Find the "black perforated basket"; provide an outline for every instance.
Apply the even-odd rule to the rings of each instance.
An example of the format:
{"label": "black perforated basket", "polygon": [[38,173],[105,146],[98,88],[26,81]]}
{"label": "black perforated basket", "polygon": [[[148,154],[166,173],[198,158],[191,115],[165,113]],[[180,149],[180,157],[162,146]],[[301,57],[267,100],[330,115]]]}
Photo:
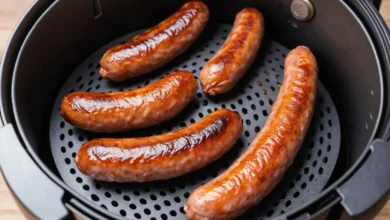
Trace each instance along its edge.
{"label": "black perforated basket", "polygon": [[[305,45],[311,48],[318,60],[320,77],[317,94],[315,113],[303,145],[292,165],[280,183],[262,202],[245,213],[240,219],[289,219],[314,217],[327,210],[329,219],[338,218],[342,213],[341,204],[350,216],[365,216],[375,214],[374,205],[387,199],[386,194],[390,186],[390,176],[385,167],[390,166],[387,125],[388,110],[386,91],[388,83],[388,31],[368,1],[329,1],[311,0],[316,14],[310,21],[298,21],[291,14],[289,1],[231,1],[227,3],[221,0],[205,1],[211,11],[211,21],[200,37],[186,52],[164,67],[143,76],[120,83],[113,83],[99,76],[99,60],[107,49],[132,37],[166,17],[182,5],[183,1],[168,0],[163,2],[122,0],[118,1],[98,0],[90,1],[60,0],[55,2],[39,1],[35,2],[19,25],[10,42],[1,65],[2,118],[6,126],[0,130],[0,163],[5,177],[11,189],[29,213],[39,218],[56,219],[74,215],[94,219],[117,218],[140,219],[186,219],[183,207],[189,195],[195,188],[217,176],[233,163],[247,147],[265,123],[273,103],[283,82],[284,60],[290,49],[298,45]],[[230,31],[235,14],[246,6],[256,7],[264,14],[266,25],[266,36],[256,59],[249,70],[232,91],[220,96],[212,97],[203,94],[199,86],[195,99],[178,115],[171,120],[150,128],[114,134],[97,134],[78,129],[67,123],[60,115],[60,106],[63,96],[74,91],[112,92],[129,90],[146,85],[176,70],[189,70],[197,78],[202,67],[220,48]],[[109,183],[96,181],[80,173],[73,159],[82,143],[97,137],[135,137],[156,135],[179,129],[200,120],[212,112],[222,107],[238,112],[243,117],[244,131],[240,139],[226,155],[202,169],[174,179],[147,183]]]}
{"label": "black perforated basket", "polygon": [[[65,83],[58,95],[52,113],[50,125],[50,144],[54,159],[61,176],[67,184],[89,199],[104,208],[130,218],[143,219],[155,218],[160,219],[181,219],[185,218],[183,207],[190,193],[197,187],[215,177],[229,166],[246,148],[261,129],[266,120],[273,102],[276,98],[283,81],[284,58],[289,51],[279,44],[269,40],[264,41],[258,57],[244,79],[228,94],[221,96],[211,97],[202,93],[200,85],[195,99],[181,114],[170,121],[152,128],[115,135],[121,137],[151,136],[179,129],[200,120],[211,112],[221,108],[227,108],[240,114],[244,122],[244,132],[239,141],[228,154],[216,162],[199,171],[172,180],[138,184],[117,184],[98,182],[80,173],[73,159],[82,143],[96,137],[94,134],[78,129],[65,122],[60,113],[60,108],[63,97],[70,92],[81,90],[88,91],[110,92],[126,90],[143,86],[176,70],[185,69],[192,72],[197,79],[201,68],[214,54],[223,43],[231,29],[231,25],[215,24],[212,31],[207,29],[203,34],[204,42],[200,41],[181,57],[154,74],[145,76],[128,83],[113,83],[104,79],[98,74],[99,62],[103,53],[109,48],[137,34],[133,33],[115,40],[104,46],[84,61],[71,75]],[[248,213],[251,217],[264,218],[281,214],[300,205],[322,190],[329,179],[337,161],[340,145],[340,129],[338,116],[332,100],[324,87],[320,83],[318,91],[317,107],[312,125],[303,148],[296,162],[280,185],[266,201]],[[108,134],[100,134],[102,138]]]}

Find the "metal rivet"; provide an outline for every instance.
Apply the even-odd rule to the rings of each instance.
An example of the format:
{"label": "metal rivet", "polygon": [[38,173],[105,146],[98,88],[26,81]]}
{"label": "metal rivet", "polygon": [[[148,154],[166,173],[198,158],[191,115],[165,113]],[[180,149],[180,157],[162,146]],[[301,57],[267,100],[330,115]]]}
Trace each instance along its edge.
{"label": "metal rivet", "polygon": [[300,21],[307,21],[311,19],[313,17],[314,13],[314,8],[312,4],[309,0],[293,0],[290,7],[291,12],[296,19]]}

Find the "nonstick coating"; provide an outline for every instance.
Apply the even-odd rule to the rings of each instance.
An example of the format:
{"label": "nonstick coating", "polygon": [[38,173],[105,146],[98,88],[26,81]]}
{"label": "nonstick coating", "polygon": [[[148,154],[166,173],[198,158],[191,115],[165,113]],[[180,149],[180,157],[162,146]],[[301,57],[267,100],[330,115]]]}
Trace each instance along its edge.
{"label": "nonstick coating", "polygon": [[[74,189],[86,198],[93,201],[102,207],[120,215],[133,219],[185,219],[183,207],[190,193],[201,184],[209,181],[223,171],[234,162],[250,143],[261,129],[269,114],[273,102],[277,96],[283,79],[284,59],[289,50],[268,38],[263,41],[259,55],[248,72],[232,91],[225,95],[214,97],[210,97],[202,93],[199,83],[197,96],[184,111],[169,121],[150,128],[131,131],[119,134],[95,134],[78,129],[64,121],[60,114],[61,101],[66,94],[75,91],[108,92],[127,90],[143,86],[164,76],[175,70],[182,69],[192,71],[197,78],[203,65],[211,58],[224,42],[232,27],[226,24],[214,24],[212,28],[203,33],[200,39],[184,54],[163,68],[139,78],[131,79],[123,83],[113,83],[99,76],[99,62],[104,52],[109,48],[131,38],[142,31],[134,32],[112,41],[95,52],[72,72],[58,94],[52,113],[50,125],[50,143],[53,156],[58,170],[65,183]],[[244,131],[239,141],[229,152],[220,159],[200,170],[175,179],[145,183],[108,183],[95,181],[91,178],[80,173],[74,161],[78,149],[86,141],[99,137],[129,137],[150,136],[168,132],[179,129],[200,120],[213,111],[222,108],[227,108],[237,112],[243,117]],[[305,141],[294,162],[284,178],[268,197],[245,214],[241,219],[263,219],[276,216],[287,211],[298,207],[320,193],[328,181],[335,166],[340,148],[340,127],[337,112],[331,98],[323,85],[319,82],[315,113]]]}

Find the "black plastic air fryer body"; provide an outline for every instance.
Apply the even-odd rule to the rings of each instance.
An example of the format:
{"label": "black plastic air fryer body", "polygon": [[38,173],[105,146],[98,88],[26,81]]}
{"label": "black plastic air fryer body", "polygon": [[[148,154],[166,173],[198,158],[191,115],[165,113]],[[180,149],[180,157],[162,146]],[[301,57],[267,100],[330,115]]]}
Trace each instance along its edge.
{"label": "black plastic air fryer body", "polygon": [[[8,43],[1,62],[1,114],[4,127],[0,129],[0,163],[3,174],[11,191],[22,209],[31,216],[41,219],[59,219],[78,216],[87,219],[115,219],[123,216],[104,209],[91,199],[83,196],[65,182],[61,176],[52,155],[49,138],[49,126],[55,98],[71,73],[94,52],[111,41],[132,32],[152,26],[179,8],[186,1],[119,0],[115,1],[103,0],[57,0],[38,0],[33,3],[18,24]],[[367,0],[310,0],[315,9],[315,16],[309,21],[297,21],[290,12],[291,0],[254,0],[236,1],[206,0],[211,12],[211,23],[232,24],[236,13],[245,6],[257,7],[265,16],[267,37],[290,49],[298,45],[305,45],[311,48],[318,60],[320,80],[331,96],[338,114],[341,130],[338,136],[342,139],[336,167],[325,188],[300,205],[285,212],[272,215],[275,219],[307,219],[322,216],[329,212],[328,219],[355,217],[367,218],[374,216],[387,199],[390,186],[390,119],[389,93],[390,79],[390,37],[389,30],[373,5]],[[117,191],[117,195],[106,196],[115,201],[113,197],[131,200]],[[127,218],[134,218],[132,213],[128,213]]]}

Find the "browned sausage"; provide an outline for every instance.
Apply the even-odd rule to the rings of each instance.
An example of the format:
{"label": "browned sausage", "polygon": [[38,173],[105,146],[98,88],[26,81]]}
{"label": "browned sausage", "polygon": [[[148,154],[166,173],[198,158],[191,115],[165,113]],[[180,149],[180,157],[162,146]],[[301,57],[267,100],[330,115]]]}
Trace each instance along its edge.
{"label": "browned sausage", "polygon": [[206,63],[200,74],[200,81],[204,92],[210,95],[215,95],[227,92],[234,87],[234,86],[246,72],[254,60],[258,52],[264,31],[264,21],[260,12],[254,8],[245,8],[237,14],[233,28],[225,42],[215,56]]}
{"label": "browned sausage", "polygon": [[123,44],[115,46],[105,53],[100,62],[101,67],[100,74],[104,77],[116,81],[120,81],[146,73],[158,68],[164,65],[185,51],[197,38],[203,30],[208,20],[209,14],[208,7],[203,3],[199,1],[192,1],[185,4],[174,14],[154,27],[142,34],[137,36]]}
{"label": "browned sausage", "polygon": [[61,107],[61,115],[70,123],[75,126],[89,131],[100,132],[117,132],[126,130],[146,127],[158,124],[171,118],[178,114],[195,96],[197,88],[197,82],[192,73],[187,71],[179,71],[170,74],[164,78],[141,88],[123,92],[109,93],[75,92],[68,95],[63,99]]}
{"label": "browned sausage", "polygon": [[232,219],[240,215],[248,209],[258,203],[276,186],[292,163],[304,139],[312,117],[315,102],[317,83],[317,64],[314,56],[308,48],[300,46],[289,53],[285,61],[285,72],[283,85],[275,102],[272,107],[271,112],[264,126],[243,155],[229,168],[223,173],[208,183],[196,189],[190,196],[185,207],[185,212],[190,220],[196,219],[209,220]]}
{"label": "browned sausage", "polygon": [[242,133],[243,128],[240,116],[230,110],[222,109],[211,114],[198,122],[180,130],[156,136],[139,138],[117,139],[99,139],[93,140],[82,145],[75,160],[81,172],[98,180],[105,181],[128,182],[141,182],[159,180],[173,178],[201,168],[219,158],[233,146]]}

